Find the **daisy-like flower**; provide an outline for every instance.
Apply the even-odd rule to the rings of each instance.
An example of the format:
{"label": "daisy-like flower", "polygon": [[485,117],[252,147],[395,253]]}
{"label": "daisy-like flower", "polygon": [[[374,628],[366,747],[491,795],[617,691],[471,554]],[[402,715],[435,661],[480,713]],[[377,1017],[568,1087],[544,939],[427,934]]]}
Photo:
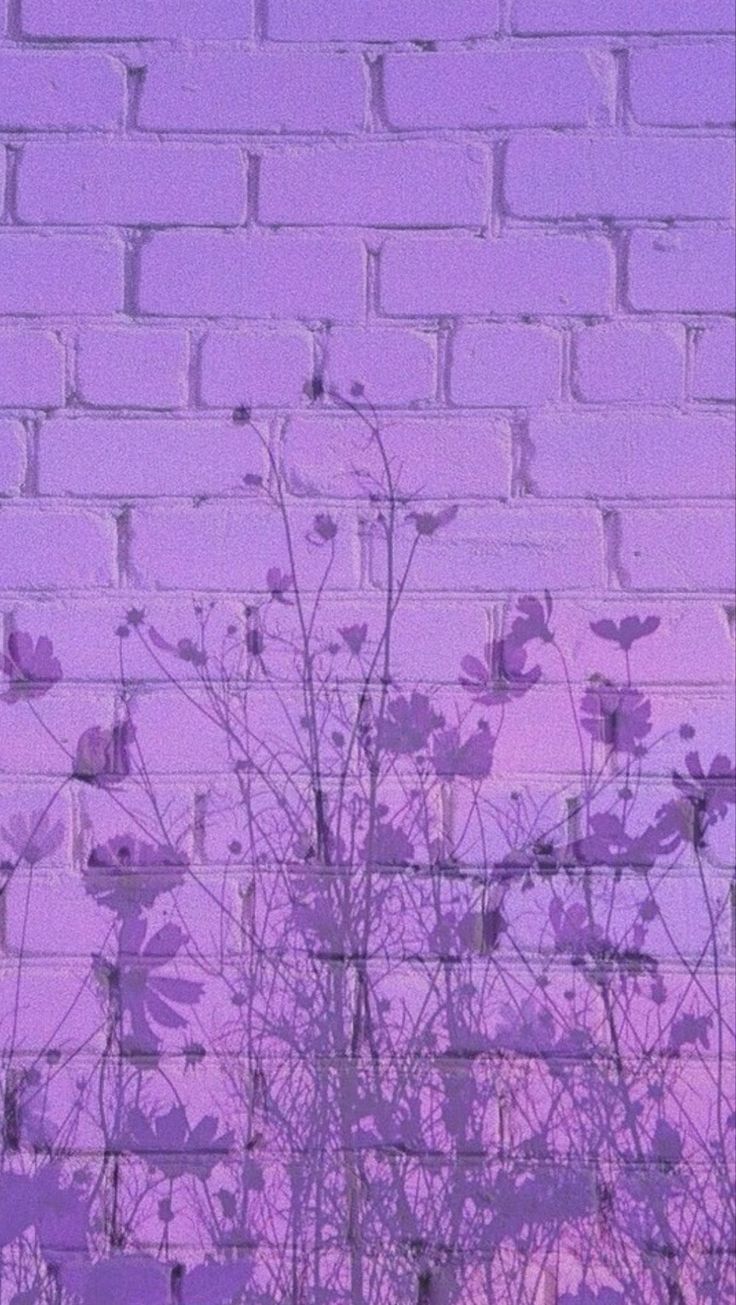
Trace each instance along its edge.
{"label": "daisy-like flower", "polygon": [[716,755],[706,773],[697,751],[686,754],[685,762],[688,774],[684,776],[675,771],[672,776],[675,787],[711,820],[722,818],[727,814],[728,806],[736,804],[736,772],[729,758],[723,754]]}
{"label": "daisy-like flower", "polygon": [[159,895],[177,888],[183,881],[188,862],[185,856],[169,845],[150,843],[130,835],[112,837],[107,843],[95,846],[90,853],[84,872],[85,890],[100,903],[124,918],[153,905]]}
{"label": "daisy-like flower", "polygon": [[127,1148],[146,1157],[149,1166],[158,1170],[171,1180],[188,1174],[204,1180],[209,1178],[214,1167],[227,1156],[234,1142],[234,1134],[228,1131],[218,1136],[218,1121],[215,1116],[206,1115],[194,1126],[189,1124],[184,1106],[173,1105],[167,1113],[156,1116],[151,1121],[138,1107],[130,1111],[123,1139]]}
{"label": "daisy-like flower", "polygon": [[617,643],[623,652],[628,652],[635,641],[653,634],[660,626],[660,619],[654,616],[650,616],[643,619],[635,615],[625,617],[617,623],[610,619],[604,619],[591,623],[590,627],[593,633],[605,640]]}
{"label": "daisy-like flower", "polygon": [[641,746],[641,741],[651,730],[651,702],[635,688],[628,686],[618,686],[606,680],[599,679],[593,682],[583,697],[581,705],[581,725],[593,738],[616,751],[634,753]]}
{"label": "daisy-like flower", "polygon": [[390,702],[384,719],[381,726],[379,742],[381,746],[392,752],[399,754],[411,754],[422,750],[427,744],[432,733],[444,724],[444,718],[432,710],[428,696],[413,690],[410,698],[398,696]]}
{"label": "daisy-like flower", "polygon": [[35,811],[27,815],[16,814],[11,816],[0,831],[3,837],[18,859],[32,867],[53,854],[61,846],[64,836],[64,824],[60,821],[56,821],[52,824],[48,814],[43,811]]}
{"label": "daisy-like flower", "polygon": [[442,777],[462,777],[470,779],[482,779],[489,775],[492,767],[494,739],[485,723],[481,722],[478,727],[461,743],[459,728],[455,727],[447,728],[433,738],[433,761],[437,774]]}
{"label": "daisy-like flower", "polygon": [[43,696],[63,677],[60,663],[53,653],[53,644],[47,636],[41,636],[35,642],[30,634],[20,631],[12,631],[8,636],[2,660],[3,669],[10,682],[9,687],[2,696],[3,700],[10,704]]}
{"label": "daisy-like flower", "polygon": [[461,668],[464,673],[460,678],[460,683],[475,700],[478,705],[502,705],[526,694],[541,679],[541,669],[538,665],[526,671],[526,651],[523,643],[510,637],[494,640],[484,648],[484,661],[470,654],[461,660]]}

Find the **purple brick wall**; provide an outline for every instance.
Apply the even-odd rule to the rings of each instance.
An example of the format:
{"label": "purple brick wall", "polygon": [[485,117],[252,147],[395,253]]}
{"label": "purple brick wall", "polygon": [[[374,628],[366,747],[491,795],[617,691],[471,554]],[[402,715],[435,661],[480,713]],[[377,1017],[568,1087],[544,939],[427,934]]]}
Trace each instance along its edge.
{"label": "purple brick wall", "polygon": [[[0,0],[0,608],[6,660],[0,752],[0,1091],[5,1094],[0,1168],[0,1305],[707,1305],[733,1300],[718,1146],[733,1153],[733,1008],[729,1004],[736,956],[731,791],[720,791],[723,751],[733,755],[734,497],[734,11],[728,0]],[[409,557],[390,683],[408,694],[413,684],[444,716],[430,807],[400,834],[397,811],[413,811],[425,761],[408,781],[410,747],[394,747],[380,802],[371,787],[370,745],[352,810],[372,810],[360,872],[371,880],[377,834],[410,842],[431,867],[450,838],[483,826],[437,884],[384,867],[382,909],[367,918],[357,961],[308,931],[330,855],[318,846],[314,865],[291,882],[296,856],[274,816],[263,816],[260,880],[242,847],[270,801],[283,823],[305,820],[316,742],[301,738],[311,658],[289,656],[278,627],[263,649],[252,631],[296,614],[279,505],[293,526],[303,589],[333,632],[384,621],[386,585],[396,584],[385,504],[395,513],[397,557]],[[126,821],[160,848],[175,848],[192,873],[170,894],[150,888],[149,942],[178,977],[162,981],[155,1043],[131,1052],[100,992],[103,972],[123,985],[144,908],[117,909],[89,881],[94,851],[120,837]],[[610,794],[641,831],[604,860],[602,915],[618,946],[655,958],[620,982],[627,1011],[570,940],[587,910],[589,957],[604,925],[594,925],[589,882],[576,875],[596,828],[593,804]],[[606,746],[590,723],[591,675],[622,680],[620,651],[590,630],[599,621],[653,615],[659,625],[636,645],[634,675],[655,722],[647,747]],[[484,699],[478,655],[509,636],[514,600],[549,591],[554,601],[554,642],[539,634],[539,692],[520,681],[507,699]],[[656,890],[636,860],[692,747],[715,768],[704,798],[708,844],[656,846]],[[560,879],[515,884],[513,904],[493,877],[510,851],[562,826],[565,793],[581,796],[588,831],[571,836]],[[563,1039],[528,1043],[534,1002],[603,1030],[590,1057],[544,1075]],[[91,726],[135,727],[121,773],[80,777],[79,740]],[[610,1112],[595,1057],[613,1067],[627,1140],[585,1136],[570,1121]],[[322,720],[330,783],[341,772],[328,723],[344,695],[358,700],[355,661],[341,671]],[[482,737],[461,756],[449,734],[487,706],[495,754],[486,775]],[[658,1077],[679,1018],[693,1031],[673,1088]],[[193,655],[192,632],[210,603],[212,684]],[[240,748],[230,712],[254,738],[275,738],[264,772]],[[175,1130],[216,1113],[220,1134],[233,1134],[223,1168],[215,1136]],[[377,428],[406,497],[388,495],[371,434]],[[574,1149],[577,1197],[543,1176]],[[352,1040],[338,1054],[331,1020],[353,1000]],[[246,665],[261,690],[248,710],[233,688]],[[684,1154],[693,1174],[677,1197],[672,1170]],[[652,1160],[657,1180],[618,1178]],[[472,1140],[457,1119],[486,1111]],[[572,1114],[549,1104],[569,1089]]]}

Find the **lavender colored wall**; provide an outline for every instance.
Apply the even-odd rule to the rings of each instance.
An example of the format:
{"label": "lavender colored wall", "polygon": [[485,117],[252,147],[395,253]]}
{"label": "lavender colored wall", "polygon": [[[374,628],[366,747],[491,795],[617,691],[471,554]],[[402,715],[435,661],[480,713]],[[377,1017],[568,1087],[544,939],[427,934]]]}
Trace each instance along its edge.
{"label": "lavender colored wall", "polygon": [[[340,401],[358,381],[378,413],[388,450],[435,512],[458,504],[458,515],[416,559],[394,645],[401,677],[452,692],[462,657],[484,647],[514,596],[550,590],[574,692],[614,665],[590,622],[656,612],[659,631],[637,648],[636,674],[652,702],[666,755],[646,776],[652,783],[682,763],[682,722],[708,757],[729,748],[733,727],[734,76],[732,3],[714,0],[0,0],[0,603],[6,628],[51,637],[65,677],[37,711],[4,710],[0,766],[0,828],[19,812],[41,811],[84,729],[120,714],[117,628],[126,611],[141,609],[172,641],[190,627],[192,595],[239,619],[285,554],[261,487],[270,465],[249,421],[268,439],[299,532],[323,509],[339,523],[341,550],[327,582],[330,610],[340,625],[377,613],[385,569],[380,531],[366,525],[368,497],[354,478],[365,452],[365,427]],[[73,1001],[72,1042],[94,1026],[83,974],[106,922],[80,886],[80,857],[120,831],[103,791],[69,786],[57,801],[65,838],[29,918],[20,882],[4,893],[0,958],[0,1030],[31,1059],[49,1046],[60,1010]],[[130,673],[136,726],[152,780],[181,823],[193,861],[219,866],[232,831],[214,794],[233,780],[226,752],[154,663],[135,652]],[[494,784],[550,791],[578,766],[579,737],[567,714],[568,683],[551,657],[540,701],[518,703],[495,750]],[[475,1300],[472,1272],[456,1297],[419,1272],[418,1297],[378,1295],[361,1279],[365,1303]],[[703,913],[695,871],[679,880],[675,920],[698,933]],[[355,1280],[335,1293],[273,1296],[294,1305],[357,1303]],[[717,888],[724,958],[734,966],[726,878]],[[384,986],[411,1007],[417,982],[393,969]],[[536,1300],[563,1299],[554,1264],[546,1266]],[[195,1115],[207,1111],[209,1090],[183,1075]],[[211,927],[203,904],[193,903],[186,928]],[[0,1301],[18,1288],[5,1258]],[[24,959],[24,999],[18,1019],[18,955]],[[305,588],[319,583],[312,550]],[[189,1254],[185,1218],[178,1254]]]}

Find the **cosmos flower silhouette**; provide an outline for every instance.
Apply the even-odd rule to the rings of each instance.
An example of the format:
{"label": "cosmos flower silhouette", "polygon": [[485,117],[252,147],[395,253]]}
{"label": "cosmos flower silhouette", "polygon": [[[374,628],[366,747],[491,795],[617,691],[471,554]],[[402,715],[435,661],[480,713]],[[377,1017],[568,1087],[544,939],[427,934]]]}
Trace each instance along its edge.
{"label": "cosmos flower silhouette", "polygon": [[159,895],[177,888],[183,881],[188,862],[185,856],[169,845],[149,843],[129,834],[112,837],[107,843],[92,847],[83,874],[85,890],[99,902],[122,917],[153,905]]}
{"label": "cosmos flower silhouette", "polygon": [[13,631],[8,635],[2,661],[3,670],[11,685],[1,696],[6,703],[11,704],[19,701],[39,698],[49,692],[62,678],[61,664],[54,655],[52,641],[46,636],[40,636],[35,643],[31,635],[21,631]]}

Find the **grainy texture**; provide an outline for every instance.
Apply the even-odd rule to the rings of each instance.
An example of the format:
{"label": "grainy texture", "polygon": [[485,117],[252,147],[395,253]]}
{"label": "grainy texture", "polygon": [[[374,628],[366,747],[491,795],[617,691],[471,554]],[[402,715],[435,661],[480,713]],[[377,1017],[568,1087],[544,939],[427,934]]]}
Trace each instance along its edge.
{"label": "grainy texture", "polygon": [[[729,1018],[736,947],[724,756],[732,745],[734,529],[734,11],[722,0],[0,0],[0,606],[4,627],[0,843],[0,1302],[4,1305],[553,1305],[726,1305],[733,1289],[718,1185],[734,1051]],[[386,703],[387,673],[358,704],[355,736],[390,740],[380,800],[370,757],[341,835],[331,827],[348,733],[314,708],[314,671],[341,649],[330,713],[358,701],[358,659],[386,618],[384,587],[397,581],[385,522],[396,508],[396,556],[411,557],[392,643],[394,685],[436,693]],[[259,621],[297,619],[291,557],[269,495],[283,493],[307,596],[322,595],[318,651],[299,661],[281,626],[266,637]],[[356,856],[367,902],[380,878],[381,906],[355,924],[349,890],[329,914],[325,872]],[[608,710],[595,705],[629,669],[627,637],[590,629],[635,614],[655,620],[631,654],[637,679]],[[144,907],[103,879],[110,857],[120,871],[125,821],[143,864]],[[369,427],[377,423],[405,496],[387,496]],[[215,694],[197,641],[204,611],[212,646],[226,650]],[[509,610],[519,595],[553,596],[555,640],[537,608]],[[524,622],[538,621],[540,696],[526,662]],[[697,1175],[674,1222],[682,1155]],[[716,768],[707,780],[684,755],[691,747]],[[700,794],[701,816],[682,816],[682,794]],[[259,772],[243,736],[271,750]],[[512,658],[499,694],[490,662]],[[239,675],[259,690],[245,708]],[[481,719],[460,746],[471,707]],[[605,783],[613,805],[592,810]]]}

